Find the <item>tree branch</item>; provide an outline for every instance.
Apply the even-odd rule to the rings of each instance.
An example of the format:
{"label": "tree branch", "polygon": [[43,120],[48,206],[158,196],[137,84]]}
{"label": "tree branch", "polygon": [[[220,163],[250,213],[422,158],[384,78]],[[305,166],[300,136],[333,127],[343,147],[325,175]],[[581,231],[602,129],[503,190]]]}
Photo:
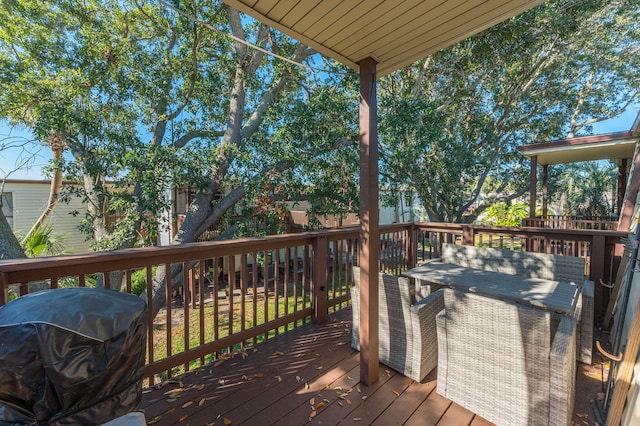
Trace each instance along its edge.
{"label": "tree branch", "polygon": [[217,131],[197,130],[193,130],[183,135],[174,142],[173,145],[176,148],[182,148],[186,145],[191,141],[198,138],[211,138],[222,137],[225,133],[222,131]]}

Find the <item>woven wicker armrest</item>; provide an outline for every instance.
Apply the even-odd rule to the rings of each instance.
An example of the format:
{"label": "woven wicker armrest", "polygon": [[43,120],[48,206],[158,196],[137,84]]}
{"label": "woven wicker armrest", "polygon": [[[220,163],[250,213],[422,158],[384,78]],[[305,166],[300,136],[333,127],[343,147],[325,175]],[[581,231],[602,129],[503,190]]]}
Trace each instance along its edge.
{"label": "woven wicker armrest", "polygon": [[550,353],[550,381],[549,385],[550,399],[550,412],[549,425],[570,425],[572,419],[575,393],[577,328],[575,319],[566,316],[562,316],[553,340]]}
{"label": "woven wicker armrest", "polygon": [[359,315],[360,293],[358,287],[352,287],[350,291],[351,295],[352,309],[352,332],[351,347],[356,350],[360,350],[359,341]]}
{"label": "woven wicker armrest", "polygon": [[[380,362],[416,381],[421,381],[437,364],[437,341],[435,327],[435,314],[443,308],[443,296],[441,292],[429,296],[416,305],[412,305],[411,284],[409,278],[380,274],[378,282],[379,302],[379,327],[378,331],[379,353]],[[352,307],[353,317],[351,346],[356,350],[360,349],[359,321],[360,313],[359,268],[354,268],[354,285],[351,289]]]}
{"label": "woven wicker armrest", "polygon": [[438,360],[436,320],[436,315],[444,309],[444,305],[443,290],[438,290],[412,306],[411,310],[413,333],[413,344],[412,346],[413,354],[411,358],[412,368],[411,368],[413,379],[419,381],[423,379],[427,374],[437,366]]}
{"label": "woven wicker armrest", "polygon": [[582,286],[582,297],[581,312],[579,320],[578,339],[578,360],[583,363],[591,365],[592,361],[593,337],[594,307],[594,294],[595,290],[593,281],[585,280]]}

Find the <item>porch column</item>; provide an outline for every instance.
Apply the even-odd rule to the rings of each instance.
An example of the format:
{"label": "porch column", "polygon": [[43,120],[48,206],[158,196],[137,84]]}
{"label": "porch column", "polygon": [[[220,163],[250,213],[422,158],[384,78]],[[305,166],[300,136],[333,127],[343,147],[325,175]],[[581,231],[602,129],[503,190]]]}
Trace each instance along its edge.
{"label": "porch column", "polygon": [[632,232],[631,225],[634,208],[640,189],[640,152],[637,146],[636,148],[633,163],[631,170],[630,181],[628,184],[628,191],[626,191],[618,225],[618,231],[628,232]]}
{"label": "porch column", "polygon": [[548,165],[545,164],[543,167],[542,196],[542,218],[543,220],[548,218]]}
{"label": "porch column", "polygon": [[360,118],[359,122],[360,134],[360,229],[358,265],[360,269],[360,316],[359,321],[360,343],[360,381],[367,385],[375,384],[379,377],[379,360],[378,327],[379,320],[378,307],[379,302],[378,287],[379,261],[379,244],[378,177],[378,150],[376,84],[376,62],[371,57],[360,61]]}
{"label": "porch column", "polygon": [[622,211],[622,207],[627,184],[627,159],[621,159],[620,163],[618,166],[617,194],[616,210],[615,210],[618,215],[620,215]]}
{"label": "porch column", "polygon": [[537,192],[536,194],[537,180],[537,156],[531,156],[530,163],[530,202],[529,200],[530,208],[530,213],[529,218],[536,218],[536,200]]}

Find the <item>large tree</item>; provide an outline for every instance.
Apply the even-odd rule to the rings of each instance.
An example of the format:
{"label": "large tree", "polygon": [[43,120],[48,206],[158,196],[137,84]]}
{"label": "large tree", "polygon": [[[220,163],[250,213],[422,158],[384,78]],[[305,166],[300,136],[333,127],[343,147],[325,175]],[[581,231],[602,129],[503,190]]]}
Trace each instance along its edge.
{"label": "large tree", "polygon": [[[284,118],[310,112],[309,105],[321,105],[326,78],[353,80],[353,74],[338,66],[336,77],[306,73],[304,68],[266,54],[264,48],[297,63],[306,62],[316,52],[265,26],[246,18],[220,2],[183,1],[174,3],[190,16],[154,2],[114,1],[61,1],[53,3],[19,0],[2,5],[0,17],[11,22],[10,30],[2,34],[1,60],[8,66],[0,79],[3,90],[0,100],[2,116],[29,127],[42,138],[54,133],[61,135],[74,160],[66,164],[68,176],[83,182],[82,196],[88,201],[84,228],[92,233],[98,249],[125,248],[139,243],[139,231],[144,223],[147,231],[156,228],[155,214],[169,207],[163,193],[170,186],[189,186],[197,190],[173,244],[190,243],[244,198],[255,198],[268,189],[292,182],[301,193],[304,186],[314,186],[314,177],[299,178],[315,162],[326,168],[343,167],[352,169],[349,152],[358,154],[353,142],[357,134],[348,122],[356,123],[355,117],[329,112],[317,115],[331,131],[318,136],[320,129],[310,118],[300,119],[287,131],[280,130]],[[159,268],[154,281],[154,311],[158,310],[164,301],[165,268]],[[117,212],[122,219],[109,224],[110,214]],[[344,99],[338,90],[336,99]],[[170,275],[181,277],[177,270]]]}
{"label": "large tree", "polygon": [[640,87],[638,7],[636,1],[575,1],[560,0],[548,2],[474,36],[383,79],[380,83],[380,128],[382,171],[390,187],[413,190],[425,207],[432,221],[471,222],[492,203],[512,200],[526,192],[527,169],[515,148],[520,145],[572,136],[579,132],[588,133],[592,124],[619,114],[635,100]]}

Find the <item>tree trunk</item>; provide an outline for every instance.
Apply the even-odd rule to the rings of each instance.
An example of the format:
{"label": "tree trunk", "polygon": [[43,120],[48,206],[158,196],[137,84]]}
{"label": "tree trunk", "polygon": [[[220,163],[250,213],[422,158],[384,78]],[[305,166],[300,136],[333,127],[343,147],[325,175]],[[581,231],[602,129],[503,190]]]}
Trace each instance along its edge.
{"label": "tree trunk", "polygon": [[62,156],[64,147],[64,143],[61,136],[58,134],[53,134],[47,141],[50,145],[53,155],[53,173],[50,185],[50,192],[46,208],[45,209],[24,238],[22,242],[26,242],[30,237],[40,229],[50,216],[58,202],[59,197],[62,186]]}
{"label": "tree trunk", "polygon": [[26,258],[26,256],[18,240],[12,230],[2,210],[0,208],[0,260]]}

